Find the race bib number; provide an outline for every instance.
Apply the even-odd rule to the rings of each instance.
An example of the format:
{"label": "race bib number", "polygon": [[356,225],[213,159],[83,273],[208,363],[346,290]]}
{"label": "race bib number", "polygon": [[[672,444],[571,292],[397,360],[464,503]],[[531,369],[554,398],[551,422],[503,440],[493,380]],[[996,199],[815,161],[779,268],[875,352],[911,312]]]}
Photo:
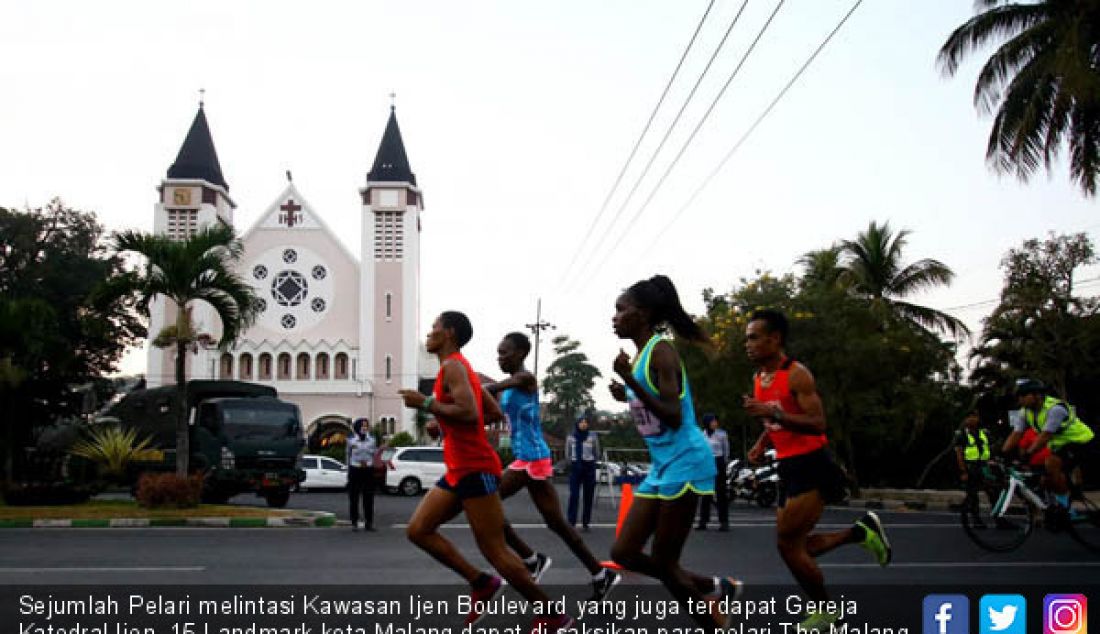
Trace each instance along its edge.
{"label": "race bib number", "polygon": [[647,409],[642,401],[636,399],[629,401],[629,408],[637,429],[640,434],[644,437],[660,435],[664,430],[663,426],[659,418],[649,410]]}

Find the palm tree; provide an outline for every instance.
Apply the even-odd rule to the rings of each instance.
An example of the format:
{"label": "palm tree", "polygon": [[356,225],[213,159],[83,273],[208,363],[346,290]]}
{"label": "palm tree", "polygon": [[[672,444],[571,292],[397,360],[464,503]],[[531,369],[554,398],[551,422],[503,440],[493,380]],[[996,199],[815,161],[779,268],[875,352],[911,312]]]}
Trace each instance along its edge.
{"label": "palm tree", "polygon": [[233,269],[243,254],[243,245],[230,226],[219,224],[202,230],[187,240],[179,241],[166,236],[131,232],[116,234],[113,240],[114,249],[119,253],[135,253],[147,259],[143,268],[112,280],[106,293],[135,296],[138,309],[148,317],[150,303],[158,297],[169,300],[176,310],[175,323],[167,326],[155,337],[154,346],[175,348],[175,374],[177,389],[177,427],[176,474],[184,478],[188,472],[189,444],[188,439],[185,361],[187,352],[211,337],[194,330],[190,317],[190,304],[197,301],[205,302],[213,307],[221,321],[222,333],[217,345],[225,349],[246,329],[253,324],[258,313],[256,296],[251,288]]}
{"label": "palm tree", "polygon": [[926,259],[907,265],[902,264],[902,253],[909,232],[905,230],[894,233],[887,222],[880,225],[872,221],[867,230],[858,234],[856,240],[843,240],[840,245],[844,261],[839,281],[855,294],[869,299],[876,310],[883,311],[889,316],[897,316],[922,328],[944,331],[955,337],[970,333],[961,321],[941,311],[904,301],[900,298],[922,289],[949,284],[954,276],[950,268],[938,260]]}
{"label": "palm tree", "polygon": [[1008,39],[986,62],[978,76],[974,94],[975,107],[983,114],[996,112],[987,148],[987,160],[998,173],[1014,173],[1025,181],[1042,165],[1049,171],[1065,140],[1069,145],[1071,177],[1087,196],[1095,195],[1100,162],[1100,3],[1096,0],[1042,0],[1024,3],[1001,0],[976,0],[976,15],[954,31],[941,48],[937,60],[944,74],[954,76],[962,60],[978,48],[996,41]]}

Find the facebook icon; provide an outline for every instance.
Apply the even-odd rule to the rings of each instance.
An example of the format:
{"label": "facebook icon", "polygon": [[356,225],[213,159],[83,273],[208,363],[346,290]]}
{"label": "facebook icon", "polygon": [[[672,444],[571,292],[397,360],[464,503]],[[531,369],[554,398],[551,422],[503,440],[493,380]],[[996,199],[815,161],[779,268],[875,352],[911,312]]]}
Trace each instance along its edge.
{"label": "facebook icon", "polygon": [[923,603],[923,634],[969,634],[969,598],[964,595],[944,595],[934,594],[925,596]]}

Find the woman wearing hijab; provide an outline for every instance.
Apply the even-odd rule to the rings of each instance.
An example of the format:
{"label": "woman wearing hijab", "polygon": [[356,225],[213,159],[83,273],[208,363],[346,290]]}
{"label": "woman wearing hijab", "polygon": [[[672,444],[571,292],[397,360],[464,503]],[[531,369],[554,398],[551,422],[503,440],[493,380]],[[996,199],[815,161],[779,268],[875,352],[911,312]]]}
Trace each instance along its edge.
{"label": "woman wearing hijab", "polygon": [[348,490],[350,506],[350,517],[353,531],[359,530],[359,501],[361,496],[363,505],[363,528],[367,531],[374,531],[373,523],[374,483],[373,460],[377,444],[370,432],[368,419],[360,418],[353,422],[353,435],[347,439]]}
{"label": "woman wearing hijab", "polygon": [[577,518],[577,504],[582,492],[584,496],[582,522],[583,530],[588,532],[591,516],[593,498],[596,480],[596,461],[601,452],[597,435],[589,432],[589,422],[586,416],[582,416],[576,422],[574,432],[567,438],[566,453],[570,461],[570,491],[567,514],[569,523],[575,527]]}

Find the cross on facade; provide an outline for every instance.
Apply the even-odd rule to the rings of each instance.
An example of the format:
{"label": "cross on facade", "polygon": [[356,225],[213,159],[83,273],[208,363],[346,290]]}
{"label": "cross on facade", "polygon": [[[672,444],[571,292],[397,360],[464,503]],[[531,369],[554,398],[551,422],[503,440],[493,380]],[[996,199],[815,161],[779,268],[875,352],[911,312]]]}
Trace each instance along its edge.
{"label": "cross on facade", "polygon": [[292,227],[301,220],[298,212],[303,208],[291,198],[284,204],[280,206],[280,210],[286,213],[280,215],[280,223],[285,223],[288,227]]}

